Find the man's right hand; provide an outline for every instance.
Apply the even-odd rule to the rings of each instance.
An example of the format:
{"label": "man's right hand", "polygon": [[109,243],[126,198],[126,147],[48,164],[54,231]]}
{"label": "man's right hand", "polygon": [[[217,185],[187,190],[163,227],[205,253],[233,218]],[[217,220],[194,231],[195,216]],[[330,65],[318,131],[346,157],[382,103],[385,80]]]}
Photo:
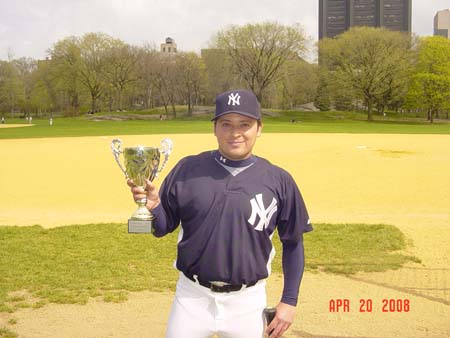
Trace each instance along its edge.
{"label": "man's right hand", "polygon": [[135,201],[144,199],[145,198],[148,200],[146,205],[147,209],[152,210],[158,206],[160,202],[159,193],[157,188],[149,179],[145,180],[146,185],[144,190],[143,187],[135,185],[132,179],[128,179],[127,182],[128,186],[130,186],[132,194]]}

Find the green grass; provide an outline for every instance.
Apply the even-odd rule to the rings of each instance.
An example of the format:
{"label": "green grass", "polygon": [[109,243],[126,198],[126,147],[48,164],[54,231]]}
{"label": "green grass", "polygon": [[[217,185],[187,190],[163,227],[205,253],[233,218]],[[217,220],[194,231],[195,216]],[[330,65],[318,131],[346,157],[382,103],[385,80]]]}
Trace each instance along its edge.
{"label": "green grass", "polygon": [[[44,229],[39,226],[26,227],[0,226],[0,312],[13,312],[20,308],[29,307],[40,307],[49,302],[60,303],[86,303],[90,297],[99,297],[110,302],[120,302],[126,300],[128,292],[146,290],[157,291],[174,289],[178,273],[172,266],[176,253],[177,233],[171,234],[161,239],[156,238],[151,235],[127,235],[126,225],[118,224],[92,224],[67,226],[50,229]],[[396,227],[384,225],[317,224],[313,232],[305,235],[305,246],[308,269],[347,274],[363,271],[380,271],[399,268],[406,262],[418,260],[398,252],[406,247],[404,236]],[[281,254],[277,254],[273,264],[273,272],[281,272]],[[281,246],[276,235],[274,241],[278,253],[281,253]]]}
{"label": "green grass", "polygon": [[[55,137],[100,136],[127,135],[160,134],[183,134],[208,133],[212,132],[211,114],[202,115],[189,118],[182,116],[173,120],[136,120],[116,121],[106,120],[96,121],[91,118],[104,117],[106,113],[100,113],[92,117],[82,116],[74,118],[55,118],[52,126],[48,124],[48,119],[33,119],[34,126],[29,127],[0,129],[0,139]],[[394,117],[391,115],[387,117],[376,116],[373,122],[366,121],[366,114],[357,112],[317,112],[277,111],[278,116],[264,116],[264,133],[382,133],[405,134],[450,134],[450,123],[444,120],[431,124],[422,119]],[[25,120],[7,120],[8,124],[25,123]],[[295,124],[289,121],[296,120]],[[119,115],[119,113],[113,113],[112,115]],[[120,113],[121,116],[128,113]]]}
{"label": "green grass", "polygon": [[353,274],[357,272],[379,272],[399,268],[408,262],[420,263],[419,259],[412,256],[406,255],[401,251],[407,249],[406,239],[402,232],[394,226],[390,225],[341,224],[319,224],[314,227],[314,231],[310,234],[305,235],[305,247],[307,266],[312,269],[318,269],[328,272],[343,274]]}
{"label": "green grass", "polygon": [[6,328],[1,328],[0,326],[0,338],[15,338],[19,336],[15,333]]}

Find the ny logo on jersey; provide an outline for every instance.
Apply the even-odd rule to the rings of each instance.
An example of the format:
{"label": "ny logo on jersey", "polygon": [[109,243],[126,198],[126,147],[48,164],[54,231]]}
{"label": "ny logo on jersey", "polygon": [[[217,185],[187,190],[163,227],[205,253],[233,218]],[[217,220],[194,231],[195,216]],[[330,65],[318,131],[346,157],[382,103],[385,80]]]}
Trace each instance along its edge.
{"label": "ny logo on jersey", "polygon": [[230,93],[228,99],[228,105],[232,105],[234,106],[236,105],[240,105],[240,97],[239,93],[234,93],[236,94]]}
{"label": "ny logo on jersey", "polygon": [[252,209],[252,213],[248,221],[253,227],[255,225],[256,217],[259,216],[259,221],[255,228],[256,231],[261,231],[265,228],[267,228],[273,215],[277,210],[277,202],[275,198],[273,198],[271,203],[267,209],[265,209],[262,194],[258,194],[250,200],[251,205]]}

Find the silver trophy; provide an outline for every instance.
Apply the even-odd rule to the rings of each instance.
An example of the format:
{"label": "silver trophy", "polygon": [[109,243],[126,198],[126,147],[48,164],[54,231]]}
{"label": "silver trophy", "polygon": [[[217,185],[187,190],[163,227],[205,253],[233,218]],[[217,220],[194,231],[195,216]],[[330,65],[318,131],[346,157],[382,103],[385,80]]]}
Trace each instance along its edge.
{"label": "silver trophy", "polygon": [[[172,141],[166,138],[161,141],[161,148],[153,147],[146,147],[142,146],[122,148],[122,141],[119,139],[112,139],[111,148],[115,159],[120,168],[125,175],[126,179],[132,179],[135,185],[145,187],[145,179],[152,181],[157,177],[158,173],[162,171],[166,164],[173,147]],[[147,199],[136,200],[138,208],[132,215],[128,222],[128,233],[150,233],[152,230],[152,225],[154,217],[146,207]],[[124,167],[119,159],[120,154],[123,154],[124,160]],[[164,155],[164,160],[160,167],[160,162],[161,154]]]}

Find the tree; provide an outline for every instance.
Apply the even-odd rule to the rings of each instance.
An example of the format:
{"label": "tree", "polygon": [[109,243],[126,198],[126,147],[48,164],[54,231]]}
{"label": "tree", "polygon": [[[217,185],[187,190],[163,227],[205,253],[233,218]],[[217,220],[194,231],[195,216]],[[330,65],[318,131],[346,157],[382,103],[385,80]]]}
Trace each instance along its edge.
{"label": "tree", "polygon": [[326,79],[327,73],[323,72],[322,71],[319,75],[319,83],[317,89],[316,95],[314,99],[314,103],[315,107],[319,109],[321,111],[329,111],[330,109],[330,96],[329,83],[327,77]]}
{"label": "tree", "polygon": [[31,114],[32,106],[31,99],[33,88],[33,74],[37,68],[37,63],[34,59],[28,58],[23,57],[12,61],[13,66],[16,68],[22,90],[20,97],[19,104],[23,112],[28,116]]}
{"label": "tree", "polygon": [[156,64],[157,68],[155,70],[154,85],[158,95],[159,100],[163,103],[165,110],[167,116],[168,114],[168,106],[171,105],[172,109],[173,117],[176,118],[176,108],[175,106],[177,98],[179,85],[177,77],[176,57],[174,55],[159,53],[156,58]]}
{"label": "tree", "polygon": [[14,65],[12,61],[0,61],[0,109],[11,113],[11,118],[13,118],[15,112],[18,107],[20,100],[23,100],[23,92],[24,94],[23,84],[20,80],[19,73],[17,69]]}
{"label": "tree", "polygon": [[223,49],[213,48],[215,49],[210,48],[201,50],[201,57],[205,65],[206,79],[207,83],[206,88],[206,102],[213,105],[216,95],[232,88],[242,87],[244,85],[239,81],[239,77],[233,73],[232,62],[227,52]]}
{"label": "tree", "polygon": [[123,109],[122,100],[123,93],[127,85],[137,80],[136,67],[138,59],[138,54],[137,49],[126,44],[119,40],[113,40],[111,48],[107,52],[106,58],[107,58],[108,67],[104,68],[110,83],[117,93],[117,107],[120,111]]}
{"label": "tree", "polygon": [[180,92],[188,106],[188,116],[192,115],[193,106],[197,104],[203,87],[205,82],[205,66],[201,58],[196,53],[178,53],[176,59],[177,66],[176,71],[179,78]]}
{"label": "tree", "polygon": [[412,83],[408,95],[408,99],[415,107],[426,109],[428,114],[428,118],[432,124],[435,116],[441,109],[446,109],[450,108],[450,42],[448,39],[438,36],[422,38],[419,42],[417,61],[415,65],[415,71],[412,77]]}
{"label": "tree", "polygon": [[317,65],[311,64],[298,57],[297,59],[288,60],[282,68],[282,77],[279,83],[278,103],[277,106],[286,109],[291,109],[296,106],[314,101],[315,95],[316,94],[319,80],[318,77]]}
{"label": "tree", "polygon": [[340,86],[351,85],[356,95],[365,100],[368,110],[368,121],[373,120],[372,111],[375,102],[385,96],[389,92],[394,93],[400,90],[406,85],[411,65],[411,37],[404,33],[390,31],[382,28],[362,27],[355,27],[332,39],[323,39],[319,46],[319,60],[322,67],[326,67],[330,72],[335,82]]}
{"label": "tree", "polygon": [[154,107],[156,98],[155,82],[155,78],[157,70],[157,66],[158,54],[154,46],[147,45],[141,48],[138,48],[138,55],[136,67],[139,71],[137,75],[138,79],[136,83],[137,99],[139,100],[139,104],[143,106],[146,110],[147,108]]}
{"label": "tree", "polygon": [[[80,39],[74,36],[71,36],[57,42],[48,52],[51,58],[47,77],[46,78],[46,85],[52,96],[55,108],[59,107],[62,110],[68,110],[70,114],[77,115],[80,107],[81,81],[80,69],[81,67],[81,60]],[[66,94],[61,96],[65,97],[67,95],[68,99],[67,106],[58,93]]]}
{"label": "tree", "polygon": [[88,33],[83,36],[79,43],[80,49],[80,78],[81,82],[88,90],[91,97],[91,111],[94,112],[98,111],[97,102],[108,84],[108,81],[106,75],[109,65],[107,56],[116,40],[109,36],[103,33]]}
{"label": "tree", "polygon": [[36,116],[40,115],[44,112],[50,110],[52,111],[54,106],[54,102],[56,102],[56,94],[55,87],[50,75],[51,63],[52,62],[48,59],[44,60],[39,60],[37,64],[37,68],[33,75],[33,82],[34,84],[31,97],[32,103],[36,110]]}
{"label": "tree", "polygon": [[281,67],[285,64],[287,60],[301,56],[306,49],[305,45],[306,39],[301,27],[297,25],[291,26],[287,26],[272,22],[263,22],[265,23],[249,24],[242,26],[232,26],[226,30],[221,31],[213,39],[212,47],[226,50],[232,61],[232,66],[237,75],[241,77],[247,85],[256,95],[261,103],[262,101],[264,92],[267,87],[281,79]]}

